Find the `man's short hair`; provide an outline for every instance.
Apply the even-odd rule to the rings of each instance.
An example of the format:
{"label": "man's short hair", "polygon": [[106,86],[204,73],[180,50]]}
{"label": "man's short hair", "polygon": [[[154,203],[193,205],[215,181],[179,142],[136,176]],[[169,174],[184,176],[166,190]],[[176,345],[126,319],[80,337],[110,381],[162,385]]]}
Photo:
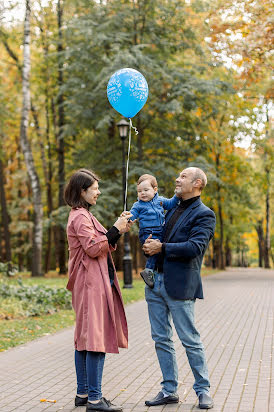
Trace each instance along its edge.
{"label": "man's short hair", "polygon": [[193,168],[193,182],[199,179],[201,180],[201,184],[200,188],[201,192],[205,187],[207,183],[207,179],[206,175],[202,169],[195,167],[191,167],[192,170]]}
{"label": "man's short hair", "polygon": [[153,175],[147,174],[145,174],[140,176],[137,182],[137,186],[138,185],[144,181],[148,179],[151,184],[151,185],[153,188],[158,187],[157,181],[155,177]]}

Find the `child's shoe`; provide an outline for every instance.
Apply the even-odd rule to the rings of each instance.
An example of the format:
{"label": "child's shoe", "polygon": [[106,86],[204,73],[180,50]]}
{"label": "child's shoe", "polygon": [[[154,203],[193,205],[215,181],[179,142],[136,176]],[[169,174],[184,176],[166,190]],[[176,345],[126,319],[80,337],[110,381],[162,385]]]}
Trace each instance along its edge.
{"label": "child's shoe", "polygon": [[152,289],[153,289],[154,285],[154,273],[152,269],[145,268],[144,270],[140,272],[140,274],[146,284]]}

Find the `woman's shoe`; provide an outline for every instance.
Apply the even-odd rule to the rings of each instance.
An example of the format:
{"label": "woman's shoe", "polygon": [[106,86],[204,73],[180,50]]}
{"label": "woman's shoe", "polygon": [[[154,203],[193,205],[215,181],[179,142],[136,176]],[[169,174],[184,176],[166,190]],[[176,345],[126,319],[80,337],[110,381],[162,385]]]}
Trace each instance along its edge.
{"label": "woman's shoe", "polygon": [[110,412],[122,412],[122,407],[118,406],[116,406],[113,404],[108,400],[103,397],[102,397],[98,403],[94,404],[95,403],[89,403],[88,401],[87,405],[86,412],[92,411],[99,412],[103,411]]}
{"label": "woman's shoe", "polygon": [[76,408],[78,406],[85,406],[87,404],[88,400],[88,396],[83,398],[76,395],[75,400],[75,404]]}

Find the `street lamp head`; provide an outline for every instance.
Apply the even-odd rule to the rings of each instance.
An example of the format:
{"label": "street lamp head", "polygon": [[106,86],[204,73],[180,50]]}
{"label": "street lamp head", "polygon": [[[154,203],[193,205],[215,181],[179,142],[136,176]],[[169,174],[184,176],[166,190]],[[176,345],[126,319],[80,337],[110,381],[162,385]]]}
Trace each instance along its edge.
{"label": "street lamp head", "polygon": [[119,136],[120,134],[121,139],[125,139],[127,136],[129,127],[129,123],[124,119],[123,119],[117,123],[117,126],[119,130]]}

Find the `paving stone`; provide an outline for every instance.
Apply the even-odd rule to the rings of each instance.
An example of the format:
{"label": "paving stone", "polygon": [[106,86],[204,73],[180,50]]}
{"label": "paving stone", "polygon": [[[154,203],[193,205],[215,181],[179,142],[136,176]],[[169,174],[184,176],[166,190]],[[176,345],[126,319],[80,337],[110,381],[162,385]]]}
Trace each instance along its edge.
{"label": "paving stone", "polygon": [[[211,392],[215,403],[214,412],[274,412],[274,363],[271,358],[274,354],[274,270],[249,269],[230,269],[203,279],[205,296],[205,300],[196,302],[196,324],[204,344],[209,367],[211,383]],[[68,328],[50,336],[43,337],[0,354],[1,373],[0,378],[0,412],[18,411],[27,412],[53,411],[70,412],[74,411],[75,383],[73,336],[73,328]],[[129,327],[129,350],[122,349],[119,355],[107,354],[103,379],[103,390],[104,396],[123,406],[125,412],[175,412],[198,411],[197,398],[192,388],[193,376],[188,364],[187,357],[175,332],[173,336],[179,369],[179,384],[178,393],[181,401],[177,404],[148,408],[143,402],[156,395],[160,389],[161,375],[150,334],[146,303],[142,301],[127,306],[126,310]],[[43,398],[57,400],[55,404],[39,401]],[[85,408],[77,408],[78,412],[85,411]]]}

